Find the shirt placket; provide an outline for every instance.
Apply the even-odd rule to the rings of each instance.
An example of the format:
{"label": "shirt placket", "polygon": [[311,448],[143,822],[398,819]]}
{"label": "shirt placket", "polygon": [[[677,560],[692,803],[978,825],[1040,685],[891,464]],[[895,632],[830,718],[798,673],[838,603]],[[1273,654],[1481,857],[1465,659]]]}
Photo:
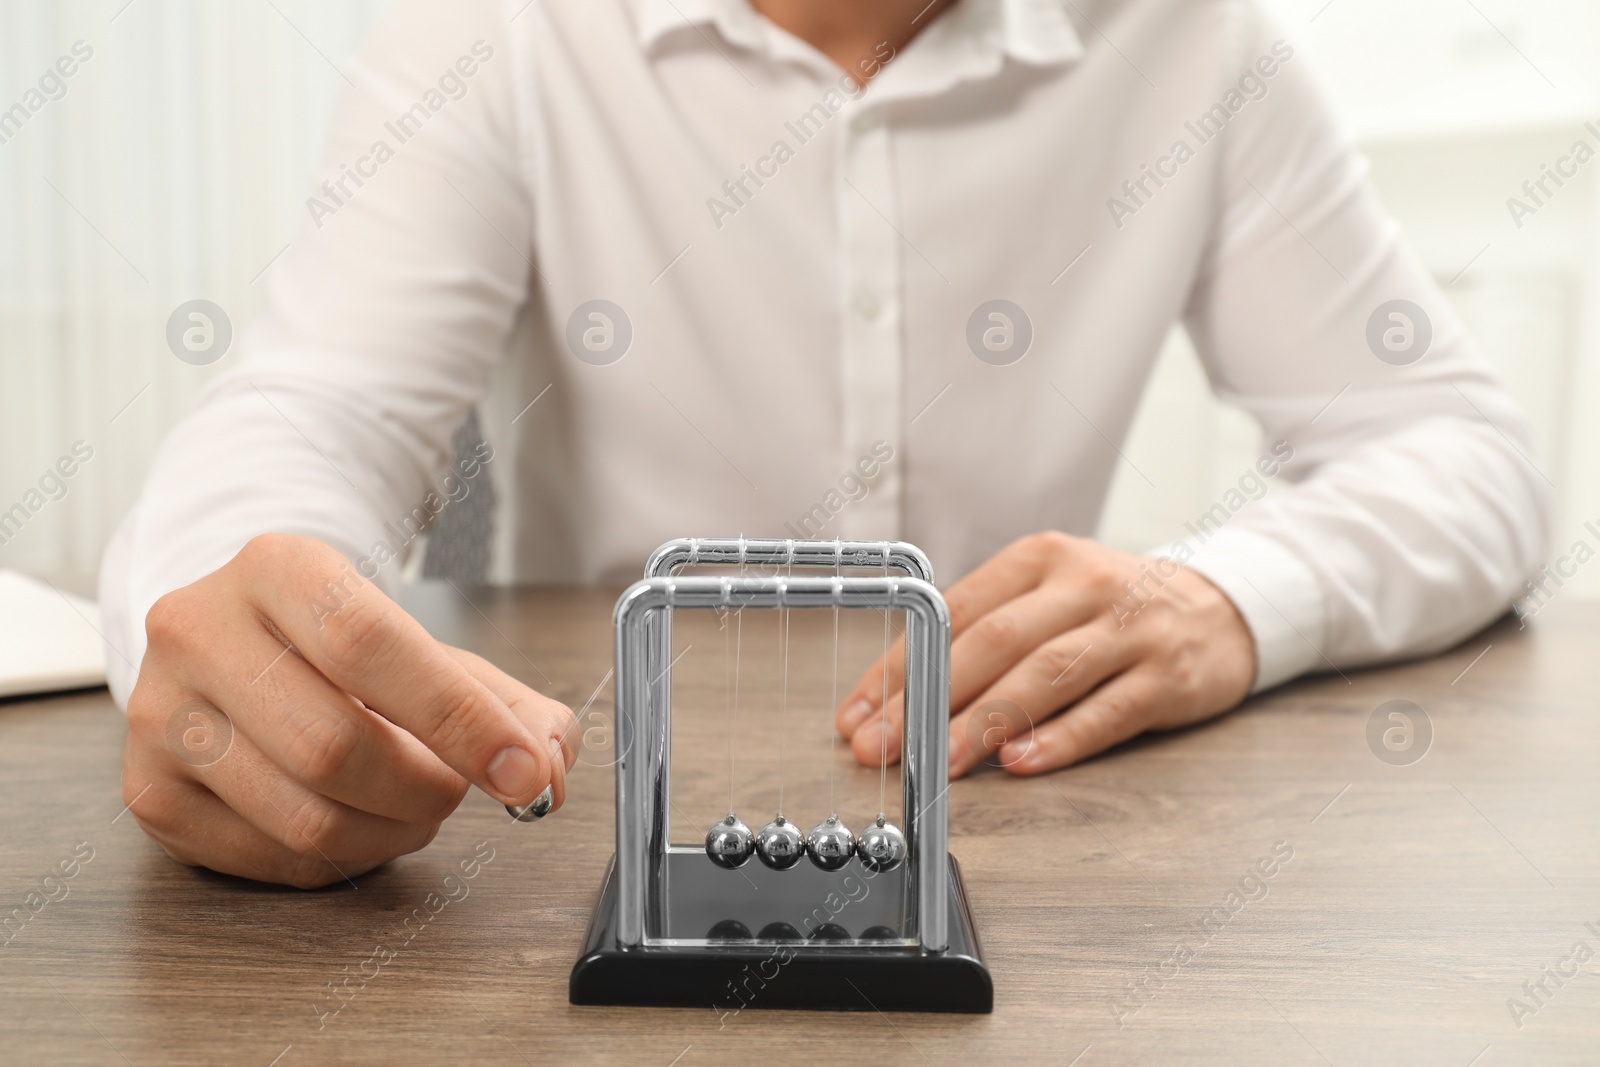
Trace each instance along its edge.
{"label": "shirt placket", "polygon": [[[895,538],[900,536],[905,457],[902,434],[903,315],[902,264],[890,154],[890,129],[884,107],[868,105],[851,113],[838,141],[835,192],[839,231],[840,265],[842,410],[840,447],[842,467],[860,473],[861,460],[879,466],[867,495],[838,515],[839,536],[850,538]],[[893,449],[893,458],[884,463],[882,441]]]}

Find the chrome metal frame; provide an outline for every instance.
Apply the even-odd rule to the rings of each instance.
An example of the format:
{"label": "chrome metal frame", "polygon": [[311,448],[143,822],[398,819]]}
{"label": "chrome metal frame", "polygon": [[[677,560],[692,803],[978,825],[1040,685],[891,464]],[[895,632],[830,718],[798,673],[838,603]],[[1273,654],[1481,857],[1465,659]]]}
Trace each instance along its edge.
{"label": "chrome metal frame", "polygon": [[[753,569],[757,578],[791,574],[794,568],[828,568],[838,573],[847,568],[864,568],[899,573],[933,583],[933,565],[918,547],[902,541],[814,541],[790,539],[747,538],[742,536],[729,538],[679,538],[662,543],[648,558],[643,578],[669,577],[688,567],[738,567],[742,576]],[[663,673],[671,658],[671,638],[659,614],[647,622],[653,667],[650,698],[653,706],[670,707],[670,677]],[[670,793],[671,759],[670,729],[648,753],[651,780],[659,782],[663,796]],[[670,842],[670,807],[661,803],[653,812],[652,834]]]}
{"label": "chrome metal frame", "polygon": [[[868,608],[906,611],[906,717],[902,745],[904,817],[917,937],[923,950],[942,953],[948,945],[949,868],[947,827],[949,666],[950,619],[946,603],[931,582],[932,568],[918,548],[902,543],[729,539],[682,539],[664,544],[651,556],[646,578],[624,591],[615,609],[616,658],[617,840],[616,865],[618,942],[625,948],[642,946],[664,932],[665,857],[670,846],[670,798],[671,612],[676,608],[737,610],[743,608]],[[879,567],[906,572],[909,577],[666,577],[678,566],[754,564],[794,567]]]}
{"label": "chrome metal frame", "polygon": [[[681,538],[664,543],[651,554],[645,570],[644,578],[668,576],[683,566],[769,566],[781,568],[812,567],[841,570],[849,567],[891,570],[931,583],[934,579],[932,566],[926,555],[916,546],[901,541],[827,541],[784,539],[751,539],[742,537],[734,538]],[[764,576],[777,576],[775,571]]]}

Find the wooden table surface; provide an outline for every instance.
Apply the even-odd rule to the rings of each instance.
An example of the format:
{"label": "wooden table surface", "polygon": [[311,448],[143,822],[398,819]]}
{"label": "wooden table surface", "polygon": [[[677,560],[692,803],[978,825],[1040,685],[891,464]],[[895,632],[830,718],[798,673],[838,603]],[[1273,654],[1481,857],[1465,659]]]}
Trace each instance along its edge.
{"label": "wooden table surface", "polygon": [[[586,746],[565,809],[536,826],[511,823],[499,805],[475,791],[428,849],[350,883],[311,893],[261,886],[176,866],[144,835],[120,801],[121,717],[103,691],[0,703],[0,902],[0,1062],[36,1064],[645,1064],[872,1062],[876,1064],[1434,1064],[1451,1067],[1600,1062],[1600,918],[1600,607],[1555,602],[1522,629],[1511,619],[1434,660],[1299,682],[1201,728],[1137,741],[1075,769],[1027,781],[987,768],[950,789],[951,850],[960,860],[996,991],[993,1016],[576,1008],[565,988],[613,842],[608,686],[585,715]],[[748,823],[770,818],[780,781],[797,822],[825,815],[830,791],[857,827],[876,810],[880,774],[830,747],[827,707],[833,682],[831,614],[796,613],[785,712],[775,626],[750,614],[742,639],[740,707],[732,729],[735,800]],[[611,591],[457,590],[424,585],[407,602],[440,638],[480,651],[517,676],[578,708],[609,669]],[[679,613],[675,682],[675,837],[693,841],[727,807],[730,732],[722,634],[708,616]],[[1396,698],[1420,706],[1433,733],[1425,757],[1401,766],[1378,758],[1367,734],[1373,710]],[[848,614],[840,657],[846,685],[881,647],[881,622]],[[429,921],[407,940],[396,931],[427,900]],[[378,943],[399,949],[381,966],[372,962]]]}

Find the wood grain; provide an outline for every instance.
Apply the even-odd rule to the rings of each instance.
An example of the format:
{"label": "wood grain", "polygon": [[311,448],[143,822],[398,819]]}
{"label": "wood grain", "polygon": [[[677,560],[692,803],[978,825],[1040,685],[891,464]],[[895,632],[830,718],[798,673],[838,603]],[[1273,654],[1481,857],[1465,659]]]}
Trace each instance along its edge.
{"label": "wood grain", "polygon": [[[254,885],[176,866],[142,833],[120,802],[121,717],[103,691],[0,703],[1,917],[20,908],[0,955],[0,1056],[6,1063],[299,1065],[389,1063],[810,1064],[825,1058],[881,1064],[1440,1064],[1586,1063],[1600,1058],[1600,974],[1593,960],[1539,1004],[1522,990],[1584,941],[1600,953],[1600,607],[1555,603],[1520,631],[1513,619],[1433,660],[1300,682],[1206,726],[1141,740],[1066,772],[1025,781],[988,768],[951,787],[951,848],[962,864],[996,988],[997,1011],[989,1017],[670,1010],[572,1008],[564,989],[613,840],[607,688],[589,711],[589,740],[565,809],[538,825],[513,824],[489,798],[474,792],[430,848],[349,884],[310,894]],[[749,822],[773,810],[779,778],[796,819],[825,815],[831,779],[840,810],[859,825],[877,804],[879,775],[830,745],[831,615],[797,621],[791,645],[789,704],[782,712],[777,631],[752,617],[744,634],[734,793]],[[407,602],[442,639],[478,650],[515,675],[577,708],[610,667],[610,591],[457,590],[425,585]],[[722,639],[713,619],[679,617],[674,742],[677,837],[691,840],[727,805],[729,721]],[[1435,735],[1421,762],[1390,767],[1369,750],[1365,732],[1372,710],[1397,697],[1424,707]],[[879,653],[881,629],[850,616],[841,645],[843,685]],[[1263,882],[1267,895],[1230,914],[1228,895],[1276,846],[1294,854]],[[375,972],[337,1014],[329,984]],[[444,880],[492,848],[463,897]],[[404,917],[455,894],[406,942]],[[45,884],[77,851],[94,850],[66,882]],[[1516,1024],[1506,1003],[1514,996],[1539,1009]],[[1126,987],[1144,978],[1150,996],[1136,1003]],[[380,967],[371,961],[379,943],[398,950]],[[59,897],[31,913],[32,892]],[[1169,964],[1183,937],[1193,957]]]}

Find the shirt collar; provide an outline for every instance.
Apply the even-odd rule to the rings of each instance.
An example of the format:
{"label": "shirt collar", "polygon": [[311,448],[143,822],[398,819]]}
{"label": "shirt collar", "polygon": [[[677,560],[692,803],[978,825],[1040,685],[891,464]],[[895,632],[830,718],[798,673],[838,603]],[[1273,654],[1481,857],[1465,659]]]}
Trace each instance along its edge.
{"label": "shirt collar", "polygon": [[1005,28],[1004,51],[1019,61],[1042,66],[1073,62],[1080,58],[1084,50],[1075,26],[1064,8],[1064,0],[1002,0],[1002,23]]}
{"label": "shirt collar", "polygon": [[[913,45],[948,55],[947,49],[971,56],[1006,57],[1028,64],[1042,66],[1073,62],[1083,55],[1083,45],[1065,7],[1069,0],[959,0],[917,38]],[[635,0],[637,30],[640,47],[649,54],[666,36],[676,31],[717,32],[727,43],[757,51],[774,51],[770,26],[745,0]]]}
{"label": "shirt collar", "polygon": [[731,43],[753,48],[762,47],[761,18],[745,0],[639,0],[634,4],[640,47],[649,54],[661,40],[676,31],[696,31],[704,33],[707,26],[712,27]]}

